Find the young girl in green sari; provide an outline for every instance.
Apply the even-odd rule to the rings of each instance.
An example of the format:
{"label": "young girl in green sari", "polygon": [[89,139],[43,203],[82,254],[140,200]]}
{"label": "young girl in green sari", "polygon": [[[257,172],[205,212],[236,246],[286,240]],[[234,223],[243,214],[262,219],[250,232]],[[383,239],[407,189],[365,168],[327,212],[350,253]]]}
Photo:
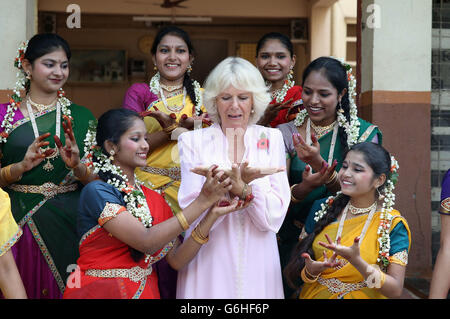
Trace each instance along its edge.
{"label": "young girl in green sari", "polygon": [[[79,196],[81,186],[91,180],[94,176],[82,161],[84,153],[83,143],[90,120],[96,120],[89,110],[73,103],[65,97],[62,88],[69,76],[69,62],[71,51],[66,41],[56,34],[37,34],[19,48],[15,64],[18,69],[18,79],[9,103],[0,105],[0,135],[1,167],[0,182],[11,199],[11,210],[16,222],[23,230],[23,234],[19,241],[11,248],[29,298],[60,298],[65,287],[65,282],[71,270],[70,265],[75,264],[78,256],[78,239],[76,229],[76,219]],[[21,90],[26,90],[26,97],[21,97]]]}

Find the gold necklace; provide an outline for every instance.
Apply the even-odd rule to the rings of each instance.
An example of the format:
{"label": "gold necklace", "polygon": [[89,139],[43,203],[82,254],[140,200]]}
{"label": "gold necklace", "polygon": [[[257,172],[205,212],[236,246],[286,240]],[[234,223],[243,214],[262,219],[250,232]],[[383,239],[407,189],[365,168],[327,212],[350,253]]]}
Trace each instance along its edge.
{"label": "gold necklace", "polygon": [[168,92],[173,92],[173,91],[181,89],[183,87],[183,83],[182,83],[178,85],[166,85],[160,82],[160,87]]}
{"label": "gold necklace", "polygon": [[55,102],[57,101],[58,97],[53,101],[49,104],[48,105],[36,103],[37,102],[32,101],[30,96],[28,96],[28,100],[31,105],[32,106],[36,108],[38,112],[41,112],[53,106],[54,106]]}
{"label": "gold necklace", "polygon": [[377,203],[376,200],[371,206],[364,208],[360,208],[353,206],[349,201],[348,210],[353,215],[358,215],[366,213],[370,211],[375,207],[376,207]]}
{"label": "gold necklace", "polygon": [[337,121],[335,121],[329,125],[325,126],[319,126],[314,124],[312,120],[311,122],[311,126],[314,130],[316,133],[318,139],[320,138],[332,130],[336,122]]}

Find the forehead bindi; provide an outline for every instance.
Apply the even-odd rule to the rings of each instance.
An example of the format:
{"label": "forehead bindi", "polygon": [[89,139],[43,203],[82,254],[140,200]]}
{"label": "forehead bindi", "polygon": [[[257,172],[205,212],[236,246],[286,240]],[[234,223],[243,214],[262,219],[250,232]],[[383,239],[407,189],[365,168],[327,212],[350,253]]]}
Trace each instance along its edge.
{"label": "forehead bindi", "polygon": [[362,153],[353,151],[350,151],[347,155],[345,159],[345,160],[349,166],[350,165],[356,166],[362,168],[369,168],[369,166],[365,160],[364,156]]}
{"label": "forehead bindi", "polygon": [[53,62],[57,63],[61,63],[68,62],[68,59],[66,54],[64,50],[62,49],[58,49],[54,51],[46,54],[39,58],[38,60],[43,61]]}

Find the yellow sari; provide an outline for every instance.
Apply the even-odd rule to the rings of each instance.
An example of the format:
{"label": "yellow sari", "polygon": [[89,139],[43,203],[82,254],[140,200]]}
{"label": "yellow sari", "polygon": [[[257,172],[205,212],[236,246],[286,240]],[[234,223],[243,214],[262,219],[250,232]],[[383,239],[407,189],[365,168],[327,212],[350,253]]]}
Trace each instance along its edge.
{"label": "yellow sari", "polygon": [[[147,158],[147,166],[143,168],[137,168],[135,172],[137,177],[149,188],[161,193],[171,208],[174,214],[178,213],[181,210],[179,206],[177,197],[181,179],[180,164],[177,141],[171,141],[155,149]],[[157,100],[150,105],[146,110],[153,110],[155,106],[158,110],[167,114],[174,113],[178,122],[183,114],[192,117],[195,111],[195,106],[187,96],[184,108],[178,112],[166,108],[162,100]],[[154,133],[162,130],[162,128],[157,120],[151,117],[145,117],[144,120],[148,133]],[[165,98],[169,107],[174,109],[178,106],[181,106],[183,102],[183,94]],[[200,109],[205,112],[203,105]]]}
{"label": "yellow sari", "polygon": [[7,193],[0,189],[0,256],[7,252],[18,240],[22,234],[22,229],[18,227],[17,223],[16,223],[11,211],[11,206],[10,199]]}
{"label": "yellow sari", "polygon": [[[374,288],[368,288],[361,273],[354,267],[344,259],[341,259],[343,266],[334,268],[330,268],[324,271],[316,282],[309,284],[305,283],[302,288],[299,298],[302,299],[385,299],[386,297],[380,293],[378,289]],[[375,265],[379,254],[378,229],[380,222],[380,216],[381,212],[376,212],[360,245],[360,253],[362,258],[370,265]],[[342,231],[341,240],[341,244],[347,246],[352,246],[355,237],[360,236],[368,215],[362,215],[346,220]],[[313,249],[316,260],[323,261],[323,251],[327,250],[327,258],[331,257],[332,251],[328,250],[317,243],[320,241],[327,242],[325,235],[326,233],[334,240],[338,230],[339,222],[333,222],[324,228],[320,234],[314,238]],[[408,249],[409,252],[411,241],[411,237],[410,230],[405,219],[400,214],[396,209],[391,212],[394,217],[391,223],[390,233],[398,223],[402,222],[408,233],[409,242]],[[390,262],[406,266],[407,262],[407,251],[402,251],[390,257]]]}

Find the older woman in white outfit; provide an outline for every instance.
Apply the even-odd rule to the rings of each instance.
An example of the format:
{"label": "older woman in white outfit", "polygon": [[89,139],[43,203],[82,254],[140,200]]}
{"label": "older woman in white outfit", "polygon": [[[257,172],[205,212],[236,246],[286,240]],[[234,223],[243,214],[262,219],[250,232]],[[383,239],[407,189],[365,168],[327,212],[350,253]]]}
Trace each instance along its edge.
{"label": "older woman in white outfit", "polygon": [[[260,72],[249,62],[237,57],[229,57],[216,66],[205,82],[204,105],[215,124],[208,128],[183,133],[178,140],[181,164],[181,184],[178,196],[180,207],[184,208],[198,196],[205,177],[198,173],[202,168],[215,164],[226,171],[233,181],[230,198],[238,197],[246,203],[242,209],[219,218],[208,233],[201,234],[198,244],[202,245],[196,257],[178,273],[177,298],[283,298],[282,277],[276,238],[276,234],[284,219],[290,200],[290,191],[286,172],[281,168],[285,166],[285,156],[283,139],[279,130],[261,126],[255,124],[270,102],[271,98]],[[187,237],[194,231],[197,238],[202,224],[198,225],[199,217],[186,232]]]}

